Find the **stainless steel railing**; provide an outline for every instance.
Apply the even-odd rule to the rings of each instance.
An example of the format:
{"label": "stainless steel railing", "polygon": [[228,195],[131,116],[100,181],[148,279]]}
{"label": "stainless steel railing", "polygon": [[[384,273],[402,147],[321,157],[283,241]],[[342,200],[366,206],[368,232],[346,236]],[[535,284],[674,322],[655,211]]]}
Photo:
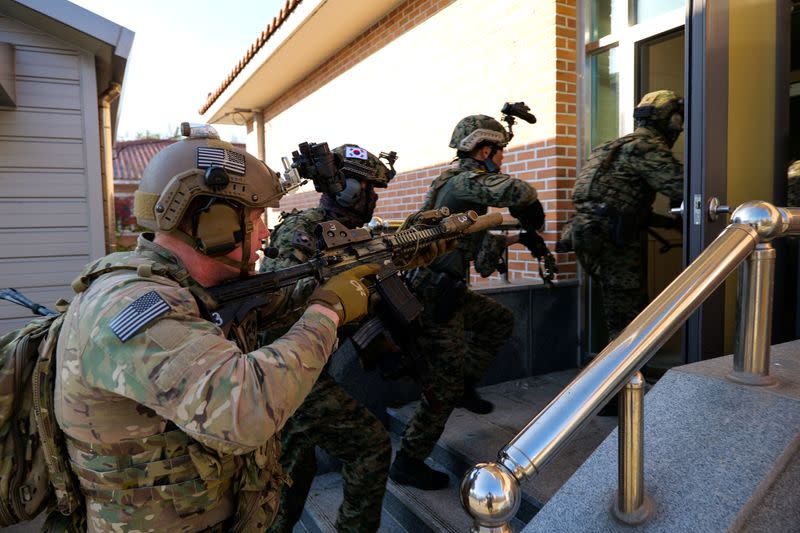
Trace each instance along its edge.
{"label": "stainless steel railing", "polygon": [[766,202],[752,201],[741,205],[732,215],[730,225],[659,295],[553,400],[510,442],[499,452],[497,462],[477,465],[467,472],[461,486],[462,503],[474,520],[473,532],[503,533],[512,531],[508,523],[519,507],[521,497],[519,482],[536,474],[589,418],[623,388],[620,416],[620,483],[615,515],[621,520],[637,524],[647,519],[649,503],[644,491],[641,437],[643,419],[639,370],[705,300],[744,261],[740,277],[736,351],[731,379],[756,385],[769,383],[769,340],[771,328],[771,307],[775,253],[769,241],[785,235],[800,235],[800,209],[778,208]]}

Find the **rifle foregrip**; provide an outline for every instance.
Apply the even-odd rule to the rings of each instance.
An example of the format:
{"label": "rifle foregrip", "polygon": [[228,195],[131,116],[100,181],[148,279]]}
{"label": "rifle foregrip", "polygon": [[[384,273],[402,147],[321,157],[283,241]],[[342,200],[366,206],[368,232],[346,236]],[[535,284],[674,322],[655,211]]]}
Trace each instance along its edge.
{"label": "rifle foregrip", "polygon": [[498,212],[493,212],[478,217],[477,220],[463,233],[468,234],[474,233],[497,227],[503,223],[503,216]]}

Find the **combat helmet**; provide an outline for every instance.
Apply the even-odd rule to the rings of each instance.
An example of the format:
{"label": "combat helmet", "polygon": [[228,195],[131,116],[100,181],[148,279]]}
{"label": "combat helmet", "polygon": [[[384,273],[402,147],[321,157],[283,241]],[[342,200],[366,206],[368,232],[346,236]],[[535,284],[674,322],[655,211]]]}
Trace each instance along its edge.
{"label": "combat helmet", "polygon": [[[191,127],[185,122],[181,131],[187,138],[168,146],[155,155],[145,168],[134,198],[134,211],[138,224],[148,229],[171,234],[203,253],[231,266],[239,266],[244,274],[249,268],[249,257],[243,252],[241,264],[223,256],[240,245],[248,249],[253,226],[246,213],[247,208],[262,209],[268,207],[278,207],[280,199],[292,185],[281,181],[281,176],[255,157],[229,143],[220,140],[215,130],[209,126]],[[191,230],[187,232],[187,224],[181,221],[191,222]]]}
{"label": "combat helmet", "polygon": [[[634,118],[637,126],[653,126],[666,136],[671,145],[683,129],[684,103],[683,99],[670,90],[658,90],[645,95],[634,110]],[[673,116],[677,114],[679,119]]]}
{"label": "combat helmet", "polygon": [[[344,144],[333,149],[332,152],[337,155],[342,165],[340,169],[345,179],[351,178],[371,182],[375,187],[386,188],[396,173],[393,166],[397,156],[395,152],[382,153],[378,156],[355,144]],[[386,159],[388,165],[382,161],[382,159]]]}
{"label": "combat helmet", "polygon": [[461,152],[470,152],[474,149],[482,142],[488,142],[503,147],[510,141],[511,136],[502,124],[492,117],[485,115],[470,115],[459,121],[453,132],[449,146]]}

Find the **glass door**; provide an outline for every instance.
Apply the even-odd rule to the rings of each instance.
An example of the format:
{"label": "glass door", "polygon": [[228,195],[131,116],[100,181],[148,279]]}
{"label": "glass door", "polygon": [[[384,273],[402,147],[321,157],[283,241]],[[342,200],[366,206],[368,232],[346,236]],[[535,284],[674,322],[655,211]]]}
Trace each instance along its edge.
{"label": "glass door", "polygon": [[[684,94],[684,55],[685,43],[683,28],[638,42],[635,67],[638,73],[637,80],[636,101],[647,93],[657,90],[671,90],[678,94]],[[653,205],[654,223],[648,228],[646,254],[645,258],[648,301],[652,299],[666,288],[669,283],[683,270],[683,230],[660,226],[673,219],[670,209],[680,207],[680,203],[672,205],[666,196],[658,194]],[[683,348],[683,328],[669,339],[643,370],[646,376],[651,379],[659,377],[670,368],[685,363]],[[684,135],[681,134],[673,146],[672,152],[679,161],[684,162]]]}
{"label": "glass door", "polygon": [[[583,93],[586,112],[583,118],[582,152],[586,158],[593,147],[634,130],[633,109],[643,95],[653,90],[668,89],[684,95],[684,64],[685,50],[684,27],[686,16],[685,0],[584,0],[585,85]],[[683,232],[675,230],[655,229],[648,236],[648,241],[642,262],[649,298],[661,291],[683,268]],[[583,350],[584,360],[599,352],[608,343],[599,291],[588,279],[583,292]],[[685,362],[681,330],[667,343],[652,364],[655,374],[660,375],[666,368]],[[659,197],[654,204],[655,211],[668,217],[671,206],[666,197]],[[672,149],[679,160],[683,160],[684,144],[683,134]]]}

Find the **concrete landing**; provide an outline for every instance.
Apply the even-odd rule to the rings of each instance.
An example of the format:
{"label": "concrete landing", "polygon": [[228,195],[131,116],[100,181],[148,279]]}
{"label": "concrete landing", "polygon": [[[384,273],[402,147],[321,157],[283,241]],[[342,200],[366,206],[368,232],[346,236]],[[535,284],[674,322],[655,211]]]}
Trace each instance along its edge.
{"label": "concrete landing", "polygon": [[655,515],[645,524],[637,527],[623,526],[611,517],[609,510],[617,488],[617,434],[616,429],[527,525],[524,532],[582,532],[588,530],[610,532],[717,532],[742,530],[779,532],[800,530],[797,504],[787,504],[784,498],[789,494],[797,500],[798,473],[797,442],[800,435],[800,340],[773,347],[771,371],[779,380],[777,385],[769,387],[750,387],[729,381],[726,376],[732,368],[732,355],[670,370],[645,397],[645,489],[656,505]]}

